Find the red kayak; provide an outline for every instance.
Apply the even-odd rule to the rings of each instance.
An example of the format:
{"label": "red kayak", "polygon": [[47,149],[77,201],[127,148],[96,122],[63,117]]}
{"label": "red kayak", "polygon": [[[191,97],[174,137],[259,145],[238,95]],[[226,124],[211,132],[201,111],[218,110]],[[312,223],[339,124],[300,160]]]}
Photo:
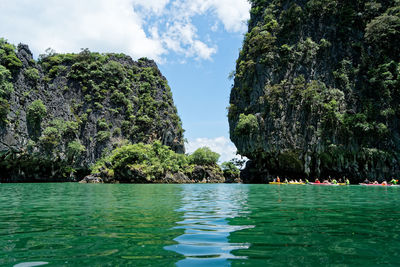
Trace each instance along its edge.
{"label": "red kayak", "polygon": [[358,185],[367,186],[392,186],[389,184],[369,184],[361,183]]}

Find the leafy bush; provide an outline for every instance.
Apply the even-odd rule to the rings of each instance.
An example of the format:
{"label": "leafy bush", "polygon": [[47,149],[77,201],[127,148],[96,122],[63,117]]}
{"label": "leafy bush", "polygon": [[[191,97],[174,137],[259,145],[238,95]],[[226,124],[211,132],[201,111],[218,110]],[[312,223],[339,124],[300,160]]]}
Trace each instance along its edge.
{"label": "leafy bush", "polygon": [[225,178],[226,177],[238,177],[240,175],[240,171],[237,167],[233,162],[229,161],[230,162],[223,162],[221,165],[222,170],[223,170]]}
{"label": "leafy bush", "polygon": [[217,164],[218,161],[220,156],[218,153],[211,151],[211,149],[207,147],[204,147],[197,149],[194,153],[189,156],[190,160],[190,161],[192,164],[203,165],[213,165]]}
{"label": "leafy bush", "polygon": [[98,142],[103,142],[110,139],[111,135],[112,134],[108,131],[100,131],[98,132],[97,133],[96,138]]}
{"label": "leafy bush", "polygon": [[11,82],[11,74],[9,70],[4,67],[4,66],[0,65],[0,123],[2,123],[6,122],[7,114],[9,113],[10,107],[8,99],[13,91],[13,85]]}
{"label": "leafy bush", "polygon": [[255,133],[258,129],[258,122],[256,116],[252,114],[244,115],[246,114],[240,114],[239,116],[239,120],[235,129],[235,132],[238,134],[248,134]]}
{"label": "leafy bush", "polygon": [[33,68],[29,68],[24,71],[25,76],[28,80],[32,82],[36,82],[38,81],[40,77],[39,75],[39,71],[37,69]]}
{"label": "leafy bush", "polygon": [[43,103],[41,99],[33,101],[28,107],[27,112],[28,121],[33,122],[31,123],[36,123],[41,121],[43,117],[47,114],[47,109],[45,105]]}
{"label": "leafy bush", "polygon": [[78,141],[80,140],[74,140],[68,144],[67,150],[67,154],[68,158],[73,159],[80,156],[82,153],[86,151],[85,147]]}
{"label": "leafy bush", "polygon": [[68,121],[66,122],[65,123],[65,127],[63,131],[63,134],[66,136],[74,136],[78,133],[79,125],[77,122],[73,121]]}
{"label": "leafy bush", "polygon": [[136,182],[143,182],[165,177],[167,172],[177,172],[187,166],[188,162],[186,156],[182,154],[177,154],[168,147],[163,145],[158,140],[152,144],[145,144],[141,143],[123,146],[114,150],[110,156],[97,162],[93,168],[93,172],[96,173],[102,172],[108,175],[112,174],[122,180],[127,180],[136,179]]}
{"label": "leafy bush", "polygon": [[114,81],[118,80],[119,79],[123,79],[125,71],[123,67],[119,62],[111,60],[111,61],[104,65],[103,69],[104,75],[107,79],[111,79]]}
{"label": "leafy bush", "polygon": [[106,123],[105,119],[101,119],[97,121],[97,129],[100,130],[108,130],[109,128],[108,124]]}
{"label": "leafy bush", "polygon": [[400,12],[397,14],[390,15],[386,13],[374,19],[366,26],[365,36],[366,40],[372,44],[385,52],[399,55],[400,51],[398,44],[400,41]]}
{"label": "leafy bush", "polygon": [[65,121],[62,119],[53,119],[49,124],[50,127],[52,127],[56,128],[62,137],[66,138],[66,140],[71,140],[75,138],[78,132],[79,125],[77,122],[73,121]]}
{"label": "leafy bush", "polygon": [[122,120],[121,128],[124,134],[126,135],[130,133],[132,127],[132,123],[128,121],[124,120],[123,122]]}
{"label": "leafy bush", "polygon": [[14,90],[13,87],[11,80],[12,79],[10,71],[6,68],[4,66],[0,65],[0,97],[7,98],[5,97],[9,97]]}
{"label": "leafy bush", "polygon": [[22,66],[22,63],[18,58],[15,53],[16,49],[14,45],[8,43],[5,39],[1,38],[0,39],[0,64],[4,66],[12,72],[14,73],[19,70]]}
{"label": "leafy bush", "polygon": [[49,152],[53,150],[52,149],[59,145],[61,141],[61,134],[59,130],[55,127],[46,127],[43,132],[42,135],[39,140],[40,140],[40,144],[44,147],[43,148]]}
{"label": "leafy bush", "polygon": [[121,136],[121,129],[119,128],[115,128],[113,132],[113,136],[116,137]]}

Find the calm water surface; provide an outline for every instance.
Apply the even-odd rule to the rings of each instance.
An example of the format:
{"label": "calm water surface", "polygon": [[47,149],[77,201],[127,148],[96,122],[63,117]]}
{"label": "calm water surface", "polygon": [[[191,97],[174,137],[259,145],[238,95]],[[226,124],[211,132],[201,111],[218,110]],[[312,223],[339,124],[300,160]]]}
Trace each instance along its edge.
{"label": "calm water surface", "polygon": [[229,266],[234,265],[263,266],[267,265],[282,266],[354,265],[359,266],[400,265],[400,188],[348,186],[338,187],[326,187],[291,185],[124,185],[54,184],[0,184],[0,266],[126,266]]}

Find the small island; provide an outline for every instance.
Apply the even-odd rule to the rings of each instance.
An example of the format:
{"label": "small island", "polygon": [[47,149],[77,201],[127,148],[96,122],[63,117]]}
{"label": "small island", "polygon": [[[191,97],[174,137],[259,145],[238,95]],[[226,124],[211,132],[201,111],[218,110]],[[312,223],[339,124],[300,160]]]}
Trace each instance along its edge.
{"label": "small island", "polygon": [[100,54],[84,49],[79,54],[59,54],[49,50],[35,61],[27,45],[21,44],[17,47],[0,38],[0,182],[71,182],[142,183],[187,183],[210,182],[215,183],[240,181],[238,169],[231,163],[222,164],[223,170],[217,163],[220,156],[206,148],[201,148],[191,155],[185,155],[183,131],[167,80],[160,72],[154,61],[144,58],[134,61],[129,56],[122,54]]}

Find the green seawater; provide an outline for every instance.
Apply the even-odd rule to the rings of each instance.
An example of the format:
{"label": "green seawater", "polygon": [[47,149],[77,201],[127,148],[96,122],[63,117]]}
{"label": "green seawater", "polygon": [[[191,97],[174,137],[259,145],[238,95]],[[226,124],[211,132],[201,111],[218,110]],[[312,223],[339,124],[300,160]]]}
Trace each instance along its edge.
{"label": "green seawater", "polygon": [[295,185],[229,185],[225,184],[177,185],[111,185],[77,184],[0,184],[0,266],[180,266],[327,266],[365,266],[390,265],[395,266],[400,264],[400,187],[372,187],[350,186],[331,187]]}

